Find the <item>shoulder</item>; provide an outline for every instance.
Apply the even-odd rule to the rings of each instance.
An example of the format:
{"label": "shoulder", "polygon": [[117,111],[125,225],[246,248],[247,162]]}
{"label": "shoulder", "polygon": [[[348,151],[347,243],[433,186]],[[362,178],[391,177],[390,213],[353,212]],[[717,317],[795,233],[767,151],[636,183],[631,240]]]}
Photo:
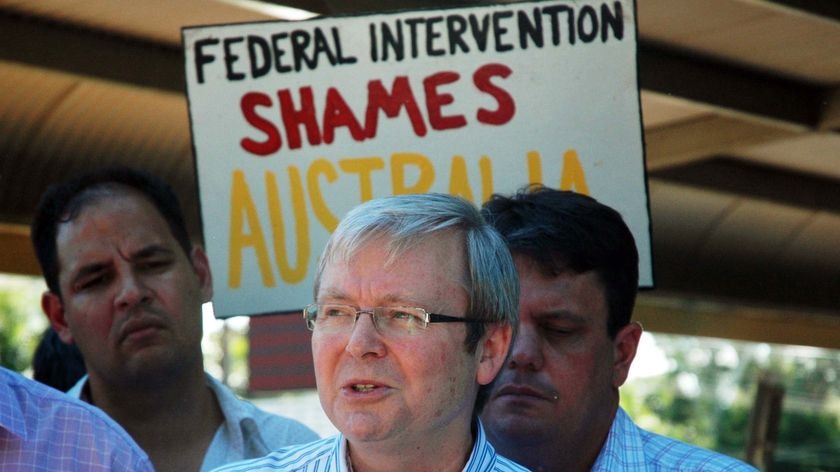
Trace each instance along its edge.
{"label": "shoulder", "polygon": [[286,447],[275,451],[263,457],[236,462],[217,468],[212,472],[272,471],[281,470],[289,472],[309,470],[332,470],[328,464],[334,464],[338,459],[338,453],[340,446],[340,436],[333,436],[304,444]]}
{"label": "shoulder", "polygon": [[11,400],[18,415],[18,422],[14,424],[17,430],[12,432],[27,438],[25,446],[42,453],[42,460],[67,466],[77,465],[82,456],[88,466],[108,464],[112,470],[153,470],[148,458],[124,429],[99,409],[52,388],[6,370],[0,368],[0,388],[3,392],[3,405],[9,405]]}
{"label": "shoulder", "polygon": [[208,384],[215,393],[220,406],[227,421],[231,421],[238,425],[247,419],[252,420],[269,449],[276,449],[291,444],[298,444],[320,439],[316,433],[299,421],[268,412],[248,401],[238,397],[232,390],[208,374]]}
{"label": "shoulder", "polygon": [[487,439],[485,430],[481,420],[476,420],[476,438],[471,455],[464,470],[470,472],[528,472],[528,469],[509,459],[499,454]]}
{"label": "shoulder", "polygon": [[644,447],[644,453],[648,463],[664,470],[738,471],[757,471],[754,467],[744,462],[717,452],[644,430],[639,428],[640,433]]}
{"label": "shoulder", "polygon": [[[270,447],[277,447],[284,446],[291,443],[299,443],[313,441],[319,439],[319,436],[312,430],[299,421],[272,413],[265,411],[245,400],[240,400],[242,403],[241,407],[246,411],[248,416],[254,420]],[[271,442],[278,442],[276,446],[272,446]]]}

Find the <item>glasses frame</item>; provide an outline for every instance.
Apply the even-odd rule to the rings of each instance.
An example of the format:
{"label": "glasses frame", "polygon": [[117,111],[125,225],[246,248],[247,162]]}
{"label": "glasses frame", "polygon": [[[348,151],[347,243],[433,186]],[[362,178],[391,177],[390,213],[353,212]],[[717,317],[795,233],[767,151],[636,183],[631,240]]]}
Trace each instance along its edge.
{"label": "glasses frame", "polygon": [[[486,321],[482,320],[432,313],[420,307],[404,306],[388,306],[372,307],[363,309],[354,305],[331,303],[326,304],[312,303],[303,308],[303,317],[308,329],[314,332],[315,328],[315,318],[320,310],[319,307],[330,306],[345,307],[351,309],[355,314],[352,326],[353,328],[361,315],[366,314],[370,315],[375,327],[379,329],[378,319],[377,311],[384,309],[407,309],[416,310],[423,314],[422,324],[420,326],[423,330],[427,329],[430,323],[486,323]],[[310,319],[309,313],[315,313]]]}

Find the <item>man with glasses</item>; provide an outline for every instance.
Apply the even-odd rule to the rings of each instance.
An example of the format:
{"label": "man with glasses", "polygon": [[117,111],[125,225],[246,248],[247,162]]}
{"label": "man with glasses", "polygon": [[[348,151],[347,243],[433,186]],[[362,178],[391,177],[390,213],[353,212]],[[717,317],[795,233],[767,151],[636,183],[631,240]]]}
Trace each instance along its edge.
{"label": "man with glasses", "polygon": [[486,398],[486,386],[491,383],[505,360],[517,320],[518,281],[510,254],[498,234],[488,226],[474,206],[462,199],[438,194],[396,196],[370,201],[349,212],[328,241],[319,265],[314,288],[315,302],[304,310],[304,318],[312,333],[312,346],[319,397],[326,414],[341,433],[335,437],[277,451],[263,458],[242,462],[218,469],[226,471],[263,470],[347,471],[364,472],[391,471],[522,471],[527,470],[497,454],[486,440],[483,428],[477,417]]}

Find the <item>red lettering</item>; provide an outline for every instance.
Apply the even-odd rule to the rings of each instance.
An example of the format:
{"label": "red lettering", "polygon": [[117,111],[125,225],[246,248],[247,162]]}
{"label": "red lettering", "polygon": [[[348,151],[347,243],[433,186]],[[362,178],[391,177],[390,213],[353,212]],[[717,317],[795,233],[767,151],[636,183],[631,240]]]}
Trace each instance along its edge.
{"label": "red lettering", "polygon": [[510,68],[501,64],[488,64],[477,69],[473,75],[473,81],[476,87],[481,91],[490,95],[496,100],[498,107],[496,110],[490,110],[483,108],[479,108],[476,114],[477,120],[482,123],[494,125],[501,125],[510,121],[513,117],[515,113],[515,104],[513,98],[508,92],[492,83],[491,78],[497,76],[506,78],[513,72]]}
{"label": "red lettering", "polygon": [[[296,92],[290,89],[277,90],[278,104],[273,103],[271,96],[252,91],[241,96],[240,106],[243,117],[254,130],[263,134],[265,138],[246,136],[240,140],[240,147],[250,154],[265,156],[278,152],[283,146],[280,128],[281,124],[267,119],[258,113],[260,107],[279,108],[278,115],[286,135],[285,140],[289,149],[299,149],[304,145],[303,131],[308,146],[334,143],[337,128],[345,127],[353,140],[359,142],[377,137],[380,112],[388,119],[402,118],[408,119],[416,136],[425,137],[429,128],[440,131],[465,127],[468,123],[465,115],[451,112],[446,114],[445,108],[457,101],[452,93],[446,91],[446,86],[458,82],[461,77],[457,71],[441,71],[427,76],[422,82],[425,99],[425,117],[421,106],[418,102],[408,76],[395,76],[389,90],[379,78],[367,82],[367,101],[362,124],[337,87],[328,87],[324,95],[323,108],[316,108],[312,86],[301,86]],[[498,126],[510,122],[517,112],[514,98],[506,89],[497,83],[509,77],[514,72],[507,65],[491,63],[479,67],[472,73],[472,82],[476,90],[495,101],[496,108],[478,106],[474,117],[478,123]]]}
{"label": "red lettering", "polygon": [[402,108],[405,108],[416,136],[425,136],[427,132],[425,123],[419,107],[412,92],[408,77],[404,76],[397,76],[393,82],[390,95],[380,80],[373,80],[368,83],[368,101],[365,122],[365,133],[367,138],[375,138],[378,124],[378,113],[381,109],[389,119],[397,116]]}
{"label": "red lettering", "polygon": [[316,117],[313,95],[311,87],[307,86],[300,88],[300,93],[301,105],[299,110],[295,109],[291,94],[288,89],[278,91],[280,102],[282,120],[286,131],[287,138],[290,149],[296,149],[302,146],[299,130],[299,126],[303,125],[306,131],[308,141],[310,145],[317,145],[321,144],[321,136]]}
{"label": "red lettering", "polygon": [[271,98],[267,95],[261,93],[252,92],[244,94],[240,102],[240,106],[243,116],[250,125],[267,135],[265,141],[257,141],[247,137],[241,139],[240,144],[245,151],[259,156],[265,156],[276,152],[281,148],[282,144],[281,137],[278,129],[270,122],[257,114],[256,110],[257,106],[268,107],[272,106]]}
{"label": "red lettering", "polygon": [[452,95],[448,93],[439,93],[437,87],[456,82],[461,77],[457,72],[446,71],[434,74],[424,79],[423,83],[426,96],[426,103],[429,121],[432,128],[436,130],[443,130],[464,127],[467,123],[466,118],[462,115],[456,115],[444,116],[441,110],[443,106],[453,103],[454,99]]}
{"label": "red lettering", "polygon": [[330,144],[334,141],[334,132],[336,127],[343,126],[347,127],[354,140],[362,142],[365,138],[365,134],[360,124],[337,89],[330,87],[327,92],[326,101],[323,118],[323,139],[325,143]]}

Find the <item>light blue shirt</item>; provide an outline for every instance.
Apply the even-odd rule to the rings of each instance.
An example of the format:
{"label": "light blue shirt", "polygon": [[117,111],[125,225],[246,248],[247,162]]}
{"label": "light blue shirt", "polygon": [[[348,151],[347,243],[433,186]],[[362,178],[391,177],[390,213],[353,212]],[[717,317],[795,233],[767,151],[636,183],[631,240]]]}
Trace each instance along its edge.
{"label": "light blue shirt", "polygon": [[623,409],[619,408],[605,443],[591,470],[595,472],[610,472],[625,471],[642,472],[646,471],[655,472],[675,471],[686,472],[758,472],[755,468],[741,461],[716,452],[643,430],[633,422]]}
{"label": "light blue shirt", "polygon": [[103,472],[107,471],[150,472],[154,470],[148,457],[122,428],[100,410],[77,400],[57,390],[24,377],[5,368],[0,368],[0,471],[56,471]]}
{"label": "light blue shirt", "polygon": [[[263,458],[244,461],[228,465],[215,470],[214,472],[243,472],[247,471],[298,472],[349,472],[346,449],[347,443],[343,435],[339,435],[302,445],[282,449],[274,452]],[[462,472],[529,472],[526,468],[498,454],[486,438],[483,426],[479,420],[477,430],[477,437],[471,454]]]}
{"label": "light blue shirt", "polygon": [[[305,443],[318,439],[318,435],[300,422],[261,410],[251,403],[236,396],[234,392],[209,374],[205,374],[207,383],[215,395],[225,420],[216,432],[206,453],[200,470],[204,472],[228,463],[264,456],[273,450],[292,445]],[[88,377],[84,376],[67,394],[84,399],[83,393]]]}

